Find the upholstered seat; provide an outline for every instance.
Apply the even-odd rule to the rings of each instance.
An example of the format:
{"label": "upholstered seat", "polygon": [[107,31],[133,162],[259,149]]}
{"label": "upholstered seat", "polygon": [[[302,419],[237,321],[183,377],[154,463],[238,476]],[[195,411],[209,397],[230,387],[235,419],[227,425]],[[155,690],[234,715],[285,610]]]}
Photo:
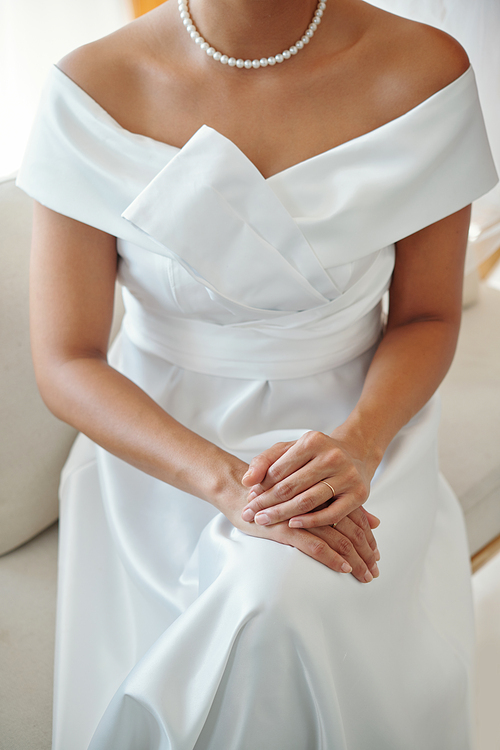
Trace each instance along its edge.
{"label": "upholstered seat", "polygon": [[74,429],[55,418],[44,405],[36,385],[31,358],[29,341],[28,296],[29,258],[31,232],[32,200],[15,186],[15,177],[11,176],[0,181],[0,262],[2,267],[0,297],[0,530],[0,554],[6,553],[22,544],[56,521],[58,514],[57,492],[60,472],[76,434]]}

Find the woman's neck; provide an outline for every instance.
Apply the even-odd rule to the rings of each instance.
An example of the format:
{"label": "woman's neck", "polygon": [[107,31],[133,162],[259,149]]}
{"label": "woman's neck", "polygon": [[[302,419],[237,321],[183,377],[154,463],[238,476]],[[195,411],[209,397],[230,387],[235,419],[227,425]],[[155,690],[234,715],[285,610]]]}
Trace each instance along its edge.
{"label": "woman's neck", "polygon": [[231,57],[251,58],[273,55],[287,48],[303,35],[312,19],[318,0],[189,0],[190,14],[201,35],[213,46]]}

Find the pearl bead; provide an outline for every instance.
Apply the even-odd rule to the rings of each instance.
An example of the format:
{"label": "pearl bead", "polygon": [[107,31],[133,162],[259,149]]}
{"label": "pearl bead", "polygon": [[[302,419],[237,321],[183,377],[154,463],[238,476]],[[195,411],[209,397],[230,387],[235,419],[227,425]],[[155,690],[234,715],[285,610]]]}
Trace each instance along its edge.
{"label": "pearl bead", "polygon": [[204,40],[198,31],[190,16],[189,9],[189,0],[178,0],[178,7],[181,20],[190,36],[199,47],[210,57],[224,65],[231,67],[250,69],[257,69],[261,67],[273,66],[291,58],[307,45],[320,24],[326,8],[326,0],[319,0],[311,22],[301,38],[287,49],[276,55],[253,60],[230,57],[217,50]]}

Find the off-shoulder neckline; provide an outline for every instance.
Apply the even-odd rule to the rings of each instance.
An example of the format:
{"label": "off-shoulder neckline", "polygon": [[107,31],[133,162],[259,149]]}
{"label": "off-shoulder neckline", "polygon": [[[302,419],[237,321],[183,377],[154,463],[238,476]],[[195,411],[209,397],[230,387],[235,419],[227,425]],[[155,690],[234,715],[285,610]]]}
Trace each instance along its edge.
{"label": "off-shoulder neckline", "polygon": [[442,88],[402,114],[373,129],[289,166],[267,177],[263,176],[256,166],[234,142],[214,128],[205,124],[201,125],[183,146],[179,147],[143,134],[133,132],[125,128],[116,120],[91,96],[54,63],[53,69],[69,87],[73,87],[80,97],[98,112],[102,118],[106,119],[109,125],[113,127],[123,136],[142,140],[158,146],[171,149],[177,153],[181,152],[189,142],[193,138],[201,131],[208,130],[231,144],[259,173],[265,181],[271,181],[283,175],[314,163],[321,158],[350,147],[368,138],[377,134],[411,116],[437,98],[444,95],[457,86],[466,78],[473,74],[473,69],[471,65],[458,77]]}

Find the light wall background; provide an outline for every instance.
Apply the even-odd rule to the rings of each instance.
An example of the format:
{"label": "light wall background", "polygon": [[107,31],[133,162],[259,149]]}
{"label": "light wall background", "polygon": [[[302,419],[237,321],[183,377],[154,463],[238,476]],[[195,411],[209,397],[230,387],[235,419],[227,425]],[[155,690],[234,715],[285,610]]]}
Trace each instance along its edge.
{"label": "light wall background", "polygon": [[43,85],[51,65],[73,49],[107,34],[133,19],[132,0],[0,0],[0,178],[17,170],[20,164]]}

